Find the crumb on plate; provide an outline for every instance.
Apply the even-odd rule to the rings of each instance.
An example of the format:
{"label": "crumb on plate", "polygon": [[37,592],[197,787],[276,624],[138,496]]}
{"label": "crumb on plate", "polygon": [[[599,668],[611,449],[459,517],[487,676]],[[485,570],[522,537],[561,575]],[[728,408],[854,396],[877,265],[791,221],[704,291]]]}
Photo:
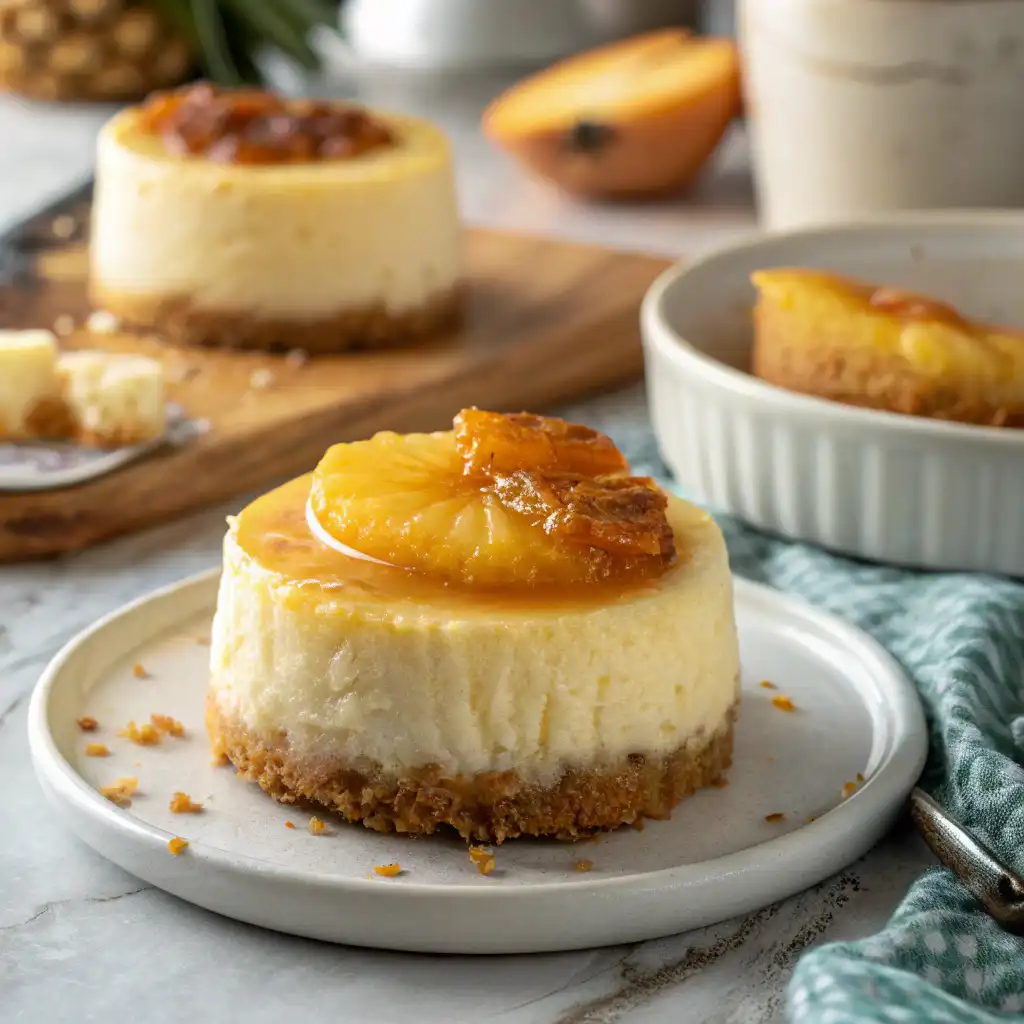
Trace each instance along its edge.
{"label": "crumb on plate", "polygon": [[84,717],[77,719],[77,725],[80,730],[84,732],[91,732],[96,731],[99,726],[98,720],[91,716],[84,716]]}
{"label": "crumb on plate", "polygon": [[156,745],[160,742],[161,734],[151,723],[136,724],[135,720],[130,720],[127,726],[118,732],[118,736],[128,739],[134,743],[144,746]]}
{"label": "crumb on plate", "polygon": [[775,812],[765,816],[764,820],[769,823],[776,823],[785,820],[786,815],[781,812]]}
{"label": "crumb on plate", "polygon": [[99,788],[100,794],[120,807],[129,807],[131,803],[131,798],[138,788],[138,777],[123,777],[118,779],[113,784]]}
{"label": "crumb on plate", "polygon": [[105,757],[110,756],[110,751],[106,744],[95,742],[89,742],[85,748],[85,755],[91,757]]}
{"label": "crumb on plate", "polygon": [[180,738],[184,735],[184,728],[181,722],[168,715],[153,713],[150,717],[150,721],[155,728],[161,732]]}
{"label": "crumb on plate", "polygon": [[150,678],[150,674],[141,663],[136,663],[133,667],[132,672],[133,676],[138,679],[145,679]]}
{"label": "crumb on plate", "polygon": [[769,680],[762,680],[759,685],[763,688],[772,690],[777,689],[777,686]]}
{"label": "crumb on plate", "polygon": [[842,788],[841,795],[843,799],[847,799],[855,793],[858,788],[858,783],[855,781],[846,781]]}
{"label": "crumb on plate", "polygon": [[286,820],[284,824],[286,828],[295,829],[296,825],[291,820]]}
{"label": "crumb on plate", "polygon": [[310,818],[307,828],[310,834],[315,835],[320,835],[326,833],[326,826],[323,820],[315,816]]}
{"label": "crumb on plate", "polygon": [[593,862],[587,859],[580,859],[575,861],[573,866],[575,871],[580,872],[588,872],[592,870],[593,866]]}
{"label": "crumb on plate", "polygon": [[181,791],[177,791],[173,794],[170,804],[170,808],[171,812],[176,814],[191,813],[200,813],[203,809],[202,803],[192,801],[189,795]]}
{"label": "crumb on plate", "polygon": [[168,842],[167,846],[170,853],[176,856],[180,855],[184,849],[189,846],[189,842],[179,837],[175,836]]}
{"label": "crumb on plate", "polygon": [[796,710],[796,706],[789,697],[782,695],[775,695],[771,701],[772,705],[779,710],[786,712],[792,712]]}
{"label": "crumb on plate", "polygon": [[469,857],[471,861],[482,875],[489,875],[495,870],[496,862],[493,854],[483,847],[479,846],[471,846],[469,849]]}
{"label": "crumb on plate", "polygon": [[400,874],[402,870],[399,863],[390,863],[392,864],[375,865],[373,869],[376,875],[384,877],[394,877]]}
{"label": "crumb on plate", "polygon": [[859,784],[864,782],[864,776],[862,773],[858,772],[856,775],[856,780]]}

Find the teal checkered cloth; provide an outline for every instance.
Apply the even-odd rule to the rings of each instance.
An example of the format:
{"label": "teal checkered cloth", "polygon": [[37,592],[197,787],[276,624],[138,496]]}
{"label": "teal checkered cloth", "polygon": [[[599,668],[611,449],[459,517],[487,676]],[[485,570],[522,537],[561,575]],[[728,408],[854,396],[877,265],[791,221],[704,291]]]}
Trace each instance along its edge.
{"label": "teal checkered cloth", "polygon": [[[893,654],[916,683],[927,712],[931,735],[930,759],[922,785],[1015,870],[1024,874],[1024,771],[1018,763],[1024,756],[1024,584],[978,575],[917,573],[847,560],[808,546],[770,538],[720,516],[735,573],[799,596],[867,631]],[[1002,931],[947,869],[932,869],[915,883],[883,932],[864,940],[825,945],[802,956],[788,990],[788,1018],[794,1024],[887,1024],[899,1022],[993,1022],[1024,1014],[1024,940]],[[634,471],[668,478],[651,442],[634,438]]]}

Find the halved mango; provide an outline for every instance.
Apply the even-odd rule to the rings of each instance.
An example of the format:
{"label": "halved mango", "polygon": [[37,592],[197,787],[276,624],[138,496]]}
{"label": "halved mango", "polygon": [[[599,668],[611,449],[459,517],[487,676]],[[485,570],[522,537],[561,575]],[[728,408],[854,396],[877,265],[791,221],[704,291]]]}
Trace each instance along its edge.
{"label": "halved mango", "polygon": [[497,98],[484,113],[482,124],[485,135],[532,171],[570,192],[590,199],[655,195],[683,189],[698,174],[741,109],[740,64],[735,44],[731,40],[695,37],[682,29],[668,29],[643,35],[577,55],[521,82]]}

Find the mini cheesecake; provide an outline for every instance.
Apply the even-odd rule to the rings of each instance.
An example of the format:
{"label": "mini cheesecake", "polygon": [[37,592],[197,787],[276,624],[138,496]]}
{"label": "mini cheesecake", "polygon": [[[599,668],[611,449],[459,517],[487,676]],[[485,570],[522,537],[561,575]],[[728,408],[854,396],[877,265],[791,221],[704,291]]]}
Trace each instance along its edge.
{"label": "mini cheesecake", "polygon": [[573,838],[670,813],[679,800],[720,778],[730,765],[739,667],[728,558],[722,536],[709,515],[633,476],[607,437],[540,416],[502,417],[473,410],[459,416],[455,431],[428,435],[384,435],[331,449],[315,472],[258,499],[230,523],[213,632],[207,722],[214,750],[279,801],[310,801],[371,828],[425,835],[447,825],[469,840],[499,841],[521,835]]}
{"label": "mini cheesecake", "polygon": [[203,83],[120,112],[102,129],[98,143],[89,286],[94,306],[180,343],[247,349],[301,348],[313,354],[413,342],[454,325],[460,310],[460,237],[450,147],[443,133],[430,122],[406,116],[377,114],[337,102],[287,101],[265,93],[221,91]]}

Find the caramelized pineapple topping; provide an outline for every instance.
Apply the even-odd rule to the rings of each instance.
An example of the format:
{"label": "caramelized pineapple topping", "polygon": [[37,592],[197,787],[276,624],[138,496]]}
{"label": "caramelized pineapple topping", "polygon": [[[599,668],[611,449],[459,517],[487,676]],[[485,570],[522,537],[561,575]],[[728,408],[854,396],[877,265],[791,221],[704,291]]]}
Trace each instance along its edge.
{"label": "caramelized pineapple topping", "polygon": [[590,476],[627,472],[629,464],[610,438],[588,427],[553,418],[524,413],[506,415],[473,408],[461,411],[454,419],[455,443],[464,461],[464,472],[468,475],[491,475],[529,469],[539,472],[572,473]]}
{"label": "caramelized pineapple topping", "polygon": [[332,446],[315,471],[309,501],[319,525],[339,543],[360,554],[405,569],[430,574],[446,582],[498,588],[638,580],[660,576],[674,561],[676,552],[665,496],[649,478],[628,477],[628,463],[608,436],[558,419],[524,414],[505,415],[470,408],[457,415],[452,432],[425,435],[381,433],[366,441]]}

